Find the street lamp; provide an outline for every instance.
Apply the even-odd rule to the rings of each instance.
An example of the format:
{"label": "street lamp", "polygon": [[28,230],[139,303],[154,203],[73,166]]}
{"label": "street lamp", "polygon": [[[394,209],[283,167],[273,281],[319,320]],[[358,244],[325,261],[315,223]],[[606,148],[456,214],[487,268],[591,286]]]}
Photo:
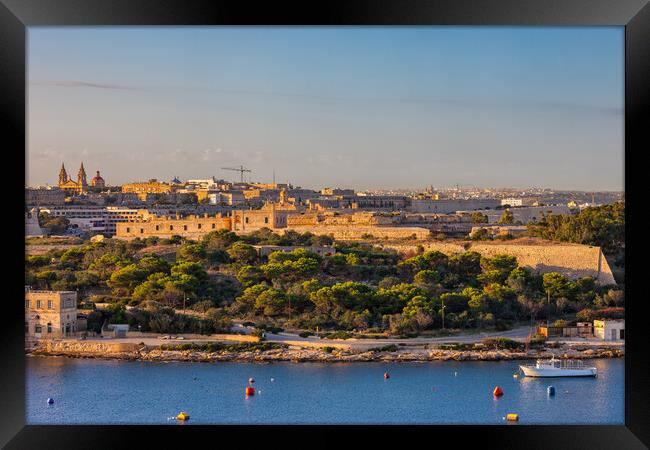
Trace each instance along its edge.
{"label": "street lamp", "polygon": [[441,307],[442,315],[442,328],[444,331],[444,319],[445,317],[444,312],[446,307],[444,303],[444,300],[440,300],[442,301],[442,309]]}
{"label": "street lamp", "polygon": [[183,302],[183,315],[185,312],[185,306],[186,300],[190,300],[188,299],[190,298],[184,297]]}

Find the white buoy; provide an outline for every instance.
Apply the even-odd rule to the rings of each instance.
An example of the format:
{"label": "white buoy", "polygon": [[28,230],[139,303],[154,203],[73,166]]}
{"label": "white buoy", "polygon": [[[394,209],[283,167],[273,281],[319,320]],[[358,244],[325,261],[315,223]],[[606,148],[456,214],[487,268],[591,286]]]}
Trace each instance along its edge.
{"label": "white buoy", "polygon": [[271,378],[270,381],[273,382],[274,382],[274,378]]}
{"label": "white buoy", "polygon": [[457,372],[454,372],[454,376],[457,376]]}

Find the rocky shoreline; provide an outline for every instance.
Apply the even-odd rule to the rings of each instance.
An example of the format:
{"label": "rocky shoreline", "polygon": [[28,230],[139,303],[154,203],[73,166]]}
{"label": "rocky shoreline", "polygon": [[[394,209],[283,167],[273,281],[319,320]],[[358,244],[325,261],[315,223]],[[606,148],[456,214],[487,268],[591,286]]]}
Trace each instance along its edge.
{"label": "rocky shoreline", "polygon": [[558,348],[548,348],[526,352],[506,350],[452,350],[434,349],[387,351],[360,351],[333,349],[329,352],[322,349],[310,348],[279,348],[261,351],[219,351],[213,352],[197,350],[164,350],[157,346],[137,346],[131,349],[119,349],[112,351],[101,349],[95,351],[91,349],[48,346],[39,346],[26,352],[28,355],[41,356],[54,356],[160,362],[173,361],[204,362],[240,362],[257,363],[280,362],[416,362],[439,361],[491,361],[543,359],[553,357],[567,359],[619,358],[624,356],[624,349],[608,347],[566,346]]}

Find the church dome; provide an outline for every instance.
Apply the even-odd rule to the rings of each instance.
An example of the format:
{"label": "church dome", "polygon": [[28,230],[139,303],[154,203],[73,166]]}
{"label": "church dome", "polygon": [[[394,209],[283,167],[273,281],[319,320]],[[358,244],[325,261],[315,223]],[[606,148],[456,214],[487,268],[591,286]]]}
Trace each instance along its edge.
{"label": "church dome", "polygon": [[91,184],[92,186],[103,187],[105,186],[105,182],[103,178],[100,175],[100,171],[96,171],[96,176],[91,179]]}

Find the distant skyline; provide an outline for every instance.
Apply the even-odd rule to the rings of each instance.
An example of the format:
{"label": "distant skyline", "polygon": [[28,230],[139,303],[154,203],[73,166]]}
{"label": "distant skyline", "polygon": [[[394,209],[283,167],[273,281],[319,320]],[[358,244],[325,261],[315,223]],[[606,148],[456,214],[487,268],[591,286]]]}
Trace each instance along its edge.
{"label": "distant skyline", "polygon": [[240,175],[220,168],[243,165],[253,170],[251,181],[264,182],[287,182],[307,188],[347,187],[359,190],[461,186],[525,188],[535,186],[560,190],[623,191],[624,174],[624,27],[72,27],[28,29],[28,106],[27,185],[55,184],[62,161],[73,179],[82,161],[90,179],[98,169],[109,185],[155,178],[162,180],[216,177],[238,182]]}

